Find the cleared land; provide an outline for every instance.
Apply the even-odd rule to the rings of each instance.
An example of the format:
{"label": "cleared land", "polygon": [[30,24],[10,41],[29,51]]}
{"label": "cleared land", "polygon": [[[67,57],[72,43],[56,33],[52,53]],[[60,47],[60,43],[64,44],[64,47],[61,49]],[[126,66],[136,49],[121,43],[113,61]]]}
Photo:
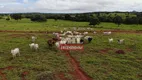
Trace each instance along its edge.
{"label": "cleared land", "polygon": [[[141,74],[142,68],[142,53],[141,55],[142,49],[142,45],[141,39],[142,41],[142,35],[138,34],[131,34],[115,33],[110,36],[104,36],[99,34],[94,36],[94,39],[92,43],[90,44],[85,45],[85,49],[84,52],[77,52],[79,53],[73,52],[71,53],[73,57],[75,57],[79,62],[81,66],[86,72],[87,73],[95,80],[131,80],[129,79],[136,80],[141,80],[142,78]],[[118,39],[121,38],[125,39],[125,43],[121,45],[120,46],[117,42],[117,38]],[[113,37],[115,42],[111,44],[109,44],[107,39],[111,37]],[[119,50],[122,50],[126,53],[124,54],[118,54],[115,52]]]}
{"label": "cleared land", "polygon": [[[59,20],[57,21],[50,19],[46,22],[41,23],[37,22],[32,22],[28,19],[24,19],[17,21],[13,20],[9,21],[3,20],[5,19],[0,19],[0,30],[9,30],[24,31],[59,31],[64,29],[65,28],[80,27],[84,28],[88,27],[92,27],[87,24],[90,24],[87,22],[75,22],[69,21]],[[102,24],[95,26],[97,27],[93,27],[96,30],[107,30],[105,29],[109,30],[113,29],[120,30],[142,30],[142,25],[128,25],[122,24],[119,28],[116,24],[112,23],[100,23]]]}
{"label": "cleared land", "polygon": [[[79,52],[71,51],[70,53],[76,60],[80,66],[81,69],[94,80],[141,80],[142,78],[142,53],[141,55],[142,49],[142,36],[141,32],[137,34],[138,33],[135,33],[136,30],[142,30],[141,25],[123,25],[119,27],[117,27],[117,25],[110,23],[103,23],[98,26],[103,26],[103,28],[94,28],[94,30],[115,30],[119,28],[124,31],[123,33],[119,32],[113,32],[112,35],[106,36],[103,35],[101,31],[96,34],[89,33],[91,34],[88,34],[93,36],[93,41],[89,44],[85,44],[85,48],[84,52]],[[76,80],[76,77],[73,69],[69,60],[65,55],[65,53],[58,51],[55,47],[51,49],[49,48],[48,47],[46,41],[52,37],[52,35],[51,34],[41,33],[29,33],[23,32],[25,33],[9,32],[0,32],[0,80],[19,80],[23,79],[30,80],[36,80],[37,77],[45,75],[51,77],[53,74],[57,80]],[[75,27],[89,27],[87,22],[76,22],[57,20],[59,21],[49,20],[48,22],[44,23],[33,23],[26,19],[22,19],[24,20],[18,21],[18,22],[13,20],[8,22],[9,21],[1,20],[0,23],[0,30],[27,31],[59,31],[64,28]],[[37,41],[35,41],[39,44],[40,48],[38,52],[33,52],[29,47],[30,42],[31,44],[31,36],[34,35],[38,37]],[[10,54],[10,50],[15,47],[19,47],[21,51],[21,56],[14,59],[12,59],[12,55]],[[125,43],[121,45],[117,44],[117,39],[123,39],[121,38],[125,39]],[[110,44],[108,42],[108,38],[112,38],[110,37],[114,38],[114,42]],[[124,54],[117,54],[116,51],[118,50],[122,50],[126,53]],[[131,31],[134,31],[132,34]],[[58,26],[60,27],[55,27]],[[48,74],[51,73],[50,75]]]}

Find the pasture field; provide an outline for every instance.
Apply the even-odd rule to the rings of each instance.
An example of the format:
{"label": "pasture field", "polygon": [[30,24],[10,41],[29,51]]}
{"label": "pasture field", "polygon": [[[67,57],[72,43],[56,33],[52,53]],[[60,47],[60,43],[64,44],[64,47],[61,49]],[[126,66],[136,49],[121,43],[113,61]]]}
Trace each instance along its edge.
{"label": "pasture field", "polygon": [[1,26],[0,24],[0,30],[15,30],[30,31],[58,31],[63,29],[64,28],[74,27],[79,26],[88,26],[88,23],[86,22],[76,22],[68,21],[60,20],[56,21],[51,19],[51,20],[46,21],[48,22],[40,22],[42,23],[38,22],[32,22],[28,19],[24,19],[17,21],[13,20],[9,21],[7,21],[3,19],[1,19],[0,22]]}
{"label": "pasture field", "polygon": [[[47,74],[49,73],[47,72],[52,73],[58,76],[62,72],[64,72],[66,77],[68,77],[68,75],[66,75],[66,71],[67,73],[70,69],[69,65],[67,62],[67,58],[62,55],[61,52],[57,51],[57,49],[49,49],[46,42],[47,38],[48,38],[49,40],[50,36],[46,37],[48,36],[44,34],[29,34],[23,33],[19,34],[15,33],[0,33],[0,80],[24,80],[22,79],[22,75],[24,72],[28,72],[27,73],[26,79],[29,80],[36,80],[37,76],[41,74],[48,75]],[[39,51],[35,52],[30,49],[29,45],[31,42],[31,37],[32,35],[36,35],[38,38],[39,39],[35,42],[38,43],[40,48]],[[19,56],[14,59],[13,60],[12,55],[10,52],[11,48],[12,49],[17,47],[21,49],[20,50],[21,56]],[[39,76],[41,77],[43,75]],[[59,80],[61,79],[56,79]],[[4,68],[6,69],[3,69]],[[49,77],[50,79],[50,76]]]}
{"label": "pasture field", "polygon": [[[63,29],[63,28],[78,27],[90,27],[87,22],[75,22],[59,20],[57,21],[52,20],[48,20],[48,21],[43,23],[39,23],[31,22],[31,21],[27,19],[23,19],[19,21],[11,20],[13,21],[8,21],[0,19],[0,30],[25,31],[24,33],[20,33],[14,32],[13,33],[7,32],[0,32],[0,80],[20,80],[25,78],[27,80],[37,80],[37,77],[45,77],[45,76],[50,78],[52,74],[53,75],[55,76],[56,80],[76,80],[73,75],[72,71],[75,71],[72,68],[68,58],[65,56],[63,52],[58,50],[55,46],[53,48],[49,48],[47,44],[47,40],[53,37],[51,34],[41,33],[26,33],[26,31],[55,31],[59,31]],[[79,64],[81,69],[94,80],[142,80],[142,53],[141,55],[142,49],[142,34],[140,33],[132,33],[128,32],[124,33],[119,32],[115,32],[110,35],[103,35],[102,31],[97,33],[97,34],[88,33],[90,34],[87,34],[93,36],[93,42],[84,44],[84,48],[85,47],[83,52],[77,51],[70,51],[71,56],[72,56],[76,59]],[[101,23],[98,27],[93,29],[96,30],[127,30],[131,31],[142,30],[142,25],[122,25],[118,28],[117,25],[110,23]],[[30,49],[29,45],[31,42],[31,36],[34,35],[39,39],[35,42],[39,44],[39,51],[35,52]],[[17,56],[17,57],[13,59],[11,53],[10,55],[10,50],[17,47],[19,47],[21,52],[21,56]],[[119,39],[125,39],[124,44],[118,44],[117,41]],[[125,54],[117,54],[115,51],[120,50],[125,52]],[[114,38],[114,42],[112,43],[108,43],[108,38]],[[104,27],[99,27],[102,26]],[[48,77],[47,75],[48,72]],[[41,80],[43,79],[38,79]]]}
{"label": "pasture field", "polygon": [[[129,34],[115,33],[109,36],[104,36],[100,34],[94,36],[94,39],[92,43],[88,44],[85,45],[85,49],[84,52],[72,52],[71,55],[76,58],[85,72],[95,80],[141,80],[142,78],[142,41],[142,35],[140,34]],[[120,45],[120,44],[117,43],[117,39],[119,39],[121,38],[125,39],[125,43]],[[109,45],[108,38],[110,38],[112,37],[114,38],[114,42],[110,44]],[[116,51],[118,50],[122,50],[126,53],[124,54],[117,54]]]}
{"label": "pasture field", "polygon": [[120,30],[142,30],[142,25],[127,25],[123,24],[119,26],[121,27],[118,27],[116,24],[112,23],[101,23],[100,25],[96,25],[96,27],[89,26],[89,23],[87,22],[76,22],[70,21],[58,20],[56,21],[52,19],[50,19],[46,22],[41,23],[37,22],[32,22],[28,19],[23,19],[18,21],[11,19],[13,20],[7,21],[3,19],[0,19],[0,30],[9,30],[24,31],[56,31],[63,30],[65,28],[70,29],[68,28],[77,27],[84,27],[82,28],[91,27],[95,29],[93,30],[109,30],[113,29]]}

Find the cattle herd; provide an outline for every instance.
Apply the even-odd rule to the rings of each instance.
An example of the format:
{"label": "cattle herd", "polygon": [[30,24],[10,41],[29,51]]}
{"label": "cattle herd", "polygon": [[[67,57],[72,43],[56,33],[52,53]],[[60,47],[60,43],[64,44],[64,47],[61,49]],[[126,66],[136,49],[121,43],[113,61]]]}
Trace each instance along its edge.
{"label": "cattle herd", "polygon": [[[88,32],[83,32],[83,33],[76,31],[60,31],[59,33],[53,32],[53,37],[47,41],[48,46],[51,48],[52,46],[56,46],[58,49],[60,46],[60,44],[80,44],[91,43],[91,42],[93,39],[93,37],[88,35],[90,33]],[[33,51],[37,51],[39,49],[39,45],[36,43],[35,42],[37,38],[38,37],[32,36],[31,38],[32,42],[33,43],[29,44],[29,46]],[[12,49],[11,52],[12,56],[15,57],[17,56],[15,55],[19,55],[20,57],[20,49],[18,48],[14,48],[16,49]],[[104,35],[110,35],[113,33],[110,31],[106,32],[103,32]],[[122,44],[124,41],[124,39],[119,39],[118,42],[118,44]],[[111,43],[113,42],[113,38],[109,38],[108,40],[110,44]],[[95,32],[94,30],[93,34],[97,34],[96,30]]]}

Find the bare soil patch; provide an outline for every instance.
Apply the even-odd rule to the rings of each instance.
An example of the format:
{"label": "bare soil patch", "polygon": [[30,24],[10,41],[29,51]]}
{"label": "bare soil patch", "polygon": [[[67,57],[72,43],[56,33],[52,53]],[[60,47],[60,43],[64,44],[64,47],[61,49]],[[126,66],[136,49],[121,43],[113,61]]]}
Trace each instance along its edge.
{"label": "bare soil patch", "polygon": [[70,55],[71,54],[67,51],[65,54],[66,57],[68,58],[72,68],[73,68],[74,72],[72,72],[73,76],[77,79],[74,80],[92,80],[81,68],[78,61]]}

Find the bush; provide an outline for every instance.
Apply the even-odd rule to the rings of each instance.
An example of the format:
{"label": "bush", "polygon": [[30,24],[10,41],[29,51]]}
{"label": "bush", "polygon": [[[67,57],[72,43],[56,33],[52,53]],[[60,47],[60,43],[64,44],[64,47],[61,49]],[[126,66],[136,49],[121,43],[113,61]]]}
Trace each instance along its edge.
{"label": "bush", "polygon": [[7,21],[11,20],[10,16],[9,15],[6,19]]}
{"label": "bush", "polygon": [[10,17],[16,20],[21,20],[22,18],[21,14],[13,14],[11,15],[10,16]]}
{"label": "bush", "polygon": [[100,22],[98,18],[97,18],[93,18],[90,20],[90,24],[88,25],[95,25],[93,26],[98,25],[100,24]]}
{"label": "bush", "polygon": [[0,15],[0,19],[3,19],[2,15],[1,17]]}
{"label": "bush", "polygon": [[120,26],[123,21],[122,17],[120,16],[116,16],[113,18],[113,22],[119,26],[119,24]]}
{"label": "bush", "polygon": [[45,16],[43,15],[35,15],[31,17],[31,21],[38,22],[46,22],[47,20]]}

